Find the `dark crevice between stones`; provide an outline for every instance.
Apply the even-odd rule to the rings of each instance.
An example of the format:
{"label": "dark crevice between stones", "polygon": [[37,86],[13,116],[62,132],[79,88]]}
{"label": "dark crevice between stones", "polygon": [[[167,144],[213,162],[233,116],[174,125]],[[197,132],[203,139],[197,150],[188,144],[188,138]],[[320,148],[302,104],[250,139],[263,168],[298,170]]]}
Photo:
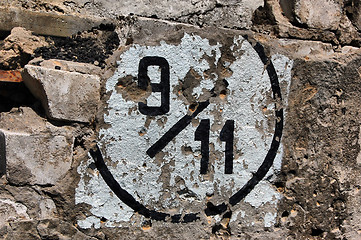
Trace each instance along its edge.
{"label": "dark crevice between stones", "polygon": [[115,31],[116,27],[114,24],[110,24],[111,23],[107,24],[101,24],[97,27],[93,27],[91,30],[91,31],[96,30],[111,31]]}
{"label": "dark crevice between stones", "polygon": [[45,111],[42,107],[40,101],[35,98],[28,89],[23,82],[18,83],[16,82],[0,82],[0,112],[9,112],[12,108],[25,107],[29,107],[39,114],[43,116],[45,115]]}
{"label": "dark crevice between stones", "polygon": [[252,23],[256,25],[276,25],[277,23],[275,18],[272,12],[272,10],[268,3],[266,1],[264,5],[265,6],[261,6],[256,9],[253,15],[252,19]]}
{"label": "dark crevice between stones", "polygon": [[284,188],[285,186],[285,182],[279,181],[278,181],[274,183],[274,186],[277,188]]}
{"label": "dark crevice between stones", "polygon": [[[86,146],[85,145],[85,139],[82,137],[76,137],[74,140],[74,147],[72,148],[76,149],[77,147],[81,147],[82,149],[87,150]],[[95,167],[95,163],[94,166],[90,165],[92,166],[88,166],[93,169],[92,167],[96,168]]]}
{"label": "dark crevice between stones", "polygon": [[292,25],[301,28],[305,28],[305,29],[309,27],[307,24],[299,22],[295,14],[295,0],[280,0],[280,4],[282,12],[282,13],[289,21]]}
{"label": "dark crevice between stones", "polygon": [[312,228],[311,232],[311,236],[321,236],[324,232],[324,231],[318,228]]}
{"label": "dark crevice between stones", "polygon": [[0,41],[3,40],[11,34],[11,32],[10,31],[6,31],[0,30]]}
{"label": "dark crevice between stones", "polygon": [[[302,23],[296,20],[291,21],[289,22],[294,26],[299,28],[308,29],[309,27],[306,23]],[[295,17],[294,19],[296,19]]]}
{"label": "dark crevice between stones", "polygon": [[289,21],[293,21],[294,17],[294,8],[295,0],[281,0],[279,1],[282,12],[283,15],[289,19]]}
{"label": "dark crevice between stones", "polygon": [[349,44],[345,45],[340,45],[343,46],[350,46],[360,48],[361,44],[361,40],[359,39],[356,39],[352,40]]}
{"label": "dark crevice between stones", "polygon": [[214,234],[218,232],[218,231],[222,229],[222,225],[220,224],[218,224],[212,227],[212,233]]}
{"label": "dark crevice between stones", "polygon": [[39,187],[44,189],[49,188],[55,186],[52,184],[48,183],[44,184],[32,183],[31,184],[27,182],[16,182],[9,180],[6,184],[10,185],[8,186],[19,187],[27,187],[32,189],[38,193],[40,194],[41,192],[36,188],[34,188],[34,186]]}
{"label": "dark crevice between stones", "polygon": [[79,33],[70,37],[61,37],[47,36],[46,41],[50,43],[48,47],[42,47],[36,50],[34,54],[35,57],[41,57],[46,60],[51,59],[58,59],[76,62],[90,63],[98,66],[102,68],[106,66],[105,60],[118,48],[120,41],[116,32],[114,24],[101,24],[100,26],[84,32]]}
{"label": "dark crevice between stones", "polygon": [[355,22],[357,21],[357,17],[361,14],[360,8],[361,10],[361,4],[359,0],[346,0],[343,7],[345,14],[350,21],[356,29],[360,32],[361,30],[357,25]]}
{"label": "dark crevice between stones", "polygon": [[74,126],[72,125],[77,124],[83,127],[86,126],[90,125],[90,123],[82,122],[71,120],[70,120],[52,119],[45,115],[45,111],[44,114],[40,114],[38,113],[40,117],[47,118],[47,121],[53,125],[58,127],[67,126]]}
{"label": "dark crevice between stones", "polygon": [[346,16],[347,16],[350,21],[352,21],[354,18],[354,14],[353,1],[351,0],[347,0],[344,2],[344,6],[343,9],[345,9]]}
{"label": "dark crevice between stones", "polygon": [[6,174],[6,141],[4,133],[1,130],[0,132],[0,177],[1,177],[5,174]]}
{"label": "dark crevice between stones", "polygon": [[20,65],[23,69],[25,65],[29,63],[28,62],[32,59],[31,55],[23,52],[21,52],[19,61],[20,63]]}

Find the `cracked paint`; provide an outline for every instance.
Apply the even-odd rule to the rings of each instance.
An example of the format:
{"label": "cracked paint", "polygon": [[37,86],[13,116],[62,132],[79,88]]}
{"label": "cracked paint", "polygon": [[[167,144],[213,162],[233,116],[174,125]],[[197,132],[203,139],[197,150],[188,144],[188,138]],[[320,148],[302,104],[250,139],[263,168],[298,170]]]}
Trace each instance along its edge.
{"label": "cracked paint", "polygon": [[[179,45],[173,45],[161,42],[159,46],[143,46],[135,44],[121,54],[115,74],[107,80],[106,89],[110,96],[104,118],[105,126],[99,131],[99,144],[110,171],[119,184],[139,202],[151,209],[164,212],[170,211],[178,213],[201,212],[205,207],[208,200],[216,204],[224,202],[244,185],[258,169],[269,149],[274,130],[274,103],[268,74],[257,53],[249,43],[239,36],[235,37],[231,47],[235,60],[231,62],[222,59],[221,44],[212,45],[207,39],[194,35],[185,33]],[[137,78],[139,61],[146,56],[164,57],[170,65],[170,111],[163,115],[149,117],[138,112],[138,102],[126,99],[116,89],[118,81],[129,76],[133,76],[133,80]],[[100,218],[107,218],[105,226],[112,227],[121,226],[122,222],[129,222],[134,214],[133,210],[115,196],[105,183],[99,173],[89,173],[88,169],[93,160],[80,164],[78,169],[81,179],[76,190],[76,203],[86,203],[90,205],[91,216],[77,222],[81,228],[100,227]],[[173,91],[183,80],[192,68],[200,77],[200,84],[192,89],[192,95],[197,101],[207,96],[211,103],[158,154],[153,158],[149,157],[145,151],[181,118],[189,113],[190,104],[179,91]],[[256,209],[268,203],[273,206],[273,211],[265,213],[264,223],[267,227],[275,222],[277,203],[281,196],[270,183],[275,173],[281,169],[282,144],[273,165],[264,179],[255,188],[240,204],[249,204]],[[205,174],[200,174],[201,142],[194,140],[195,131],[202,119],[210,119],[211,128],[209,141],[210,145],[209,171]],[[224,174],[224,155],[225,143],[220,141],[220,132],[227,120],[235,120],[234,141],[233,174]],[[283,92],[283,105],[287,106],[287,98],[293,62],[286,57],[278,54],[272,58]],[[159,68],[151,67],[148,74],[153,84],[160,78]],[[158,107],[161,97],[157,94],[151,93],[147,100],[149,105]],[[232,73],[223,79],[218,75],[220,67],[230,69]],[[217,93],[217,88],[222,81],[227,83],[226,89]],[[216,69],[211,76],[204,74],[211,68]],[[241,217],[247,216],[247,211],[241,210]],[[214,59],[211,63],[204,56]],[[212,89],[216,92],[214,97],[211,93]],[[238,218],[233,216],[231,222]]]}

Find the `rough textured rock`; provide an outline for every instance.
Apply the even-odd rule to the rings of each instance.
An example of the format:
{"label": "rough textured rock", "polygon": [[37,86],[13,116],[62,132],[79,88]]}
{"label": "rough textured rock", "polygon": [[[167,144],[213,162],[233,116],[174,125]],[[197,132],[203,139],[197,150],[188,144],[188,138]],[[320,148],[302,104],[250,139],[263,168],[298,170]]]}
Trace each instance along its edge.
{"label": "rough textured rock", "polygon": [[179,18],[179,21],[194,24],[201,26],[213,26],[229,28],[242,29],[249,29],[252,25],[252,18],[255,11],[259,7],[263,6],[263,1],[226,1],[217,1],[215,6],[213,8],[203,12],[201,11],[194,14],[189,14],[183,15],[179,17],[178,16],[171,18]]}
{"label": "rough textured rock", "polygon": [[22,220],[28,220],[30,219],[27,213],[27,208],[23,204],[17,203],[9,199],[0,199],[0,226],[2,227],[5,223],[10,222],[12,222]]}
{"label": "rough textured rock", "polygon": [[[0,82],[0,239],[300,239],[361,239],[361,218],[360,186],[361,166],[360,102],[361,70],[361,4],[359,0],[193,0],[171,1],[159,0],[137,1],[77,0],[2,0],[0,4],[0,70],[20,70],[27,65],[23,74],[38,84],[27,87],[22,83]],[[228,64],[250,53],[234,46],[233,35],[241,36],[256,46],[256,41],[262,45],[266,56],[271,58],[260,68],[263,75],[273,63],[282,90],[290,93],[283,96],[284,118],[282,141],[283,158],[276,160],[272,170],[262,181],[267,188],[254,189],[248,194],[254,196],[233,206],[216,205],[222,197],[208,191],[203,200],[197,199],[201,176],[196,174],[200,156],[194,131],[200,124],[194,120],[181,141],[174,139],[169,143],[175,146],[180,142],[189,144],[166,151],[153,162],[147,156],[131,159],[126,156],[140,151],[153,140],[146,133],[171,123],[171,117],[145,116],[138,112],[137,101],[147,98],[158,104],[162,99],[148,88],[140,90],[137,86],[139,61],[150,52],[155,56],[172,56],[170,78],[173,82],[171,94],[179,96],[183,105],[171,108],[179,113],[198,107],[190,104],[199,98],[198,91],[213,92],[213,99],[223,96],[226,102],[230,95],[226,85],[233,85],[226,80],[236,74],[239,68],[247,68],[239,79],[240,85],[252,81],[260,84],[264,78],[243,79],[258,65],[250,59],[232,70]],[[148,208],[160,212],[165,210],[174,217],[159,221],[153,211],[149,216],[142,215],[139,205],[129,207],[109,187],[102,176],[96,147],[104,137],[109,137],[100,149],[104,162],[112,174],[126,191],[138,193],[131,196]],[[67,84],[80,83],[78,76],[82,82],[96,77],[97,92],[86,97],[85,106],[95,103],[91,108],[79,106],[79,97],[66,93],[63,99],[59,98],[60,90]],[[57,109],[71,114],[63,114],[58,118],[51,115],[44,89],[46,84],[52,88],[52,101],[61,104]],[[128,123],[143,115],[144,126],[132,137],[126,134],[133,124]],[[251,99],[253,110],[268,113],[270,109],[254,95]],[[255,144],[257,133],[264,134],[265,121],[253,117],[259,131],[249,134],[252,138],[249,142]],[[201,213],[200,218],[188,223],[176,223],[187,219],[189,212]],[[211,158],[222,163],[223,144]],[[219,188],[224,193],[227,187],[236,188],[225,178],[220,178],[210,189],[223,181],[231,185]],[[159,76],[152,66],[148,73],[152,84]],[[170,182],[175,170],[189,174]],[[128,143],[134,138],[144,137],[144,145]],[[217,78],[215,89],[206,84],[197,84]],[[252,167],[248,162],[254,155],[240,162],[246,170]],[[178,74],[190,64],[195,65],[183,77]],[[236,154],[239,159],[252,147],[244,147]],[[237,104],[234,112],[244,110],[244,104]],[[214,111],[211,123],[218,118],[218,111]],[[116,120],[130,115],[134,118],[122,121]],[[176,161],[164,161],[176,154]],[[149,185],[149,191],[142,192],[143,185]],[[180,210],[178,202],[189,204]],[[188,166],[178,166],[188,158]],[[149,196],[148,202],[141,202],[144,195]],[[75,92],[85,95],[84,87]],[[210,141],[210,151],[217,145]],[[213,67],[202,72],[204,65]],[[163,209],[164,204],[171,204],[171,208]],[[239,121],[250,116],[248,111]],[[180,202],[163,200],[174,198]],[[221,127],[214,124],[212,131]],[[115,224],[113,219],[124,219]],[[16,25],[27,29],[16,28],[9,32]],[[119,165],[131,170],[118,169]],[[73,109],[69,102],[78,106]],[[200,50],[196,46],[207,46]],[[124,142],[129,144],[122,148]]]}
{"label": "rough textured rock", "polygon": [[50,220],[46,220],[40,221],[36,228],[38,232],[41,239],[69,239],[80,240],[85,239],[94,240],[98,238],[96,238],[87,236],[74,227],[72,224],[55,219],[48,219]]}
{"label": "rough textured rock", "polygon": [[35,36],[29,31],[21,27],[17,27],[12,29],[10,35],[6,37],[4,41],[0,44],[2,47],[0,51],[0,67],[4,69],[14,69],[22,67],[29,61],[31,56],[37,48],[46,46],[47,44],[42,37]]}
{"label": "rough textured rock", "polygon": [[342,11],[341,7],[337,1],[323,0],[316,1],[308,0],[297,0],[294,4],[294,9],[295,19],[299,24],[303,24],[308,26],[312,28],[317,28],[327,30],[336,30],[341,19],[342,15]]}
{"label": "rough textured rock", "polygon": [[39,116],[29,108],[14,109],[10,113],[1,115],[0,129],[5,134],[6,140],[6,154],[7,176],[9,182],[19,185],[28,184],[53,185],[66,174],[70,167],[72,161],[74,138],[72,134],[72,129],[68,127],[56,127],[49,123],[44,119]]}
{"label": "rough textured rock", "polygon": [[42,11],[38,12],[27,11],[23,11],[18,8],[7,7],[1,8],[0,6],[0,29],[9,31],[14,28],[20,26],[30,30],[37,34],[55,36],[65,37],[70,36],[77,33],[77,32],[87,30],[91,28],[99,25],[106,22],[104,19],[97,17],[86,17],[67,15],[55,13],[46,13]]}
{"label": "rough textured rock", "polygon": [[41,57],[44,59],[59,59],[77,62],[90,63],[103,68],[105,67],[105,60],[116,50],[119,45],[119,38],[115,31],[115,24],[102,25],[91,29],[66,38],[48,36],[46,39],[50,46],[38,48],[34,55],[37,57]]}
{"label": "rough textured rock", "polygon": [[6,149],[5,136],[1,131],[0,134],[0,177],[1,177],[6,174]]}
{"label": "rough textured rock", "polygon": [[17,203],[20,203],[26,207],[26,212],[29,216],[30,219],[37,219],[37,220],[53,218],[56,217],[57,211],[56,206],[53,200],[47,196],[40,193],[38,186],[34,188],[25,186],[24,187],[6,186],[5,188],[8,193],[11,194],[14,199]]}
{"label": "rough textured rock", "polygon": [[[349,19],[346,13],[347,5],[347,1],[324,1],[327,2],[324,6],[331,5],[330,9],[326,8],[312,8],[312,1],[287,1],[267,0],[264,8],[259,8],[256,12],[253,19],[254,21],[253,29],[263,33],[271,33],[282,38],[287,38],[309,40],[315,40],[330,43],[335,46],[342,45],[349,45],[359,47],[361,46],[361,34]],[[308,16],[310,14],[315,17],[306,18],[308,22],[302,22],[301,16],[297,19],[296,18],[297,14]],[[333,27],[332,25],[333,20],[329,17],[335,15],[338,20]],[[326,18],[319,18],[322,14],[324,14]],[[312,10],[307,11],[307,7]],[[313,25],[308,27],[307,24]],[[296,6],[298,6],[297,10],[296,14]],[[263,26],[260,28],[257,26]]]}
{"label": "rough textured rock", "polygon": [[[307,238],[312,235],[327,239],[339,238],[346,233],[344,226],[348,217],[347,206],[354,206],[358,202],[351,202],[354,197],[347,192],[358,188],[358,183],[354,182],[359,174],[360,168],[356,161],[357,152],[359,151],[357,141],[359,130],[358,116],[360,114],[356,107],[359,103],[358,97],[360,77],[356,70],[360,67],[360,60],[358,56],[342,64],[335,62],[324,62],[299,60],[298,67],[294,69],[294,84],[291,90],[293,94],[290,107],[289,117],[299,119],[299,123],[289,121],[288,134],[284,137],[289,140],[289,155],[284,159],[283,172],[280,176],[285,197],[284,202],[281,206],[284,210],[281,221],[283,226],[287,226],[292,230],[294,238]],[[347,138],[340,137],[345,131],[349,132]],[[322,211],[322,218],[318,213]]]}
{"label": "rough textured rock", "polygon": [[361,4],[360,2],[355,0],[354,3],[354,8],[353,12],[354,14],[353,18],[353,22],[357,27],[360,32],[361,28]]}
{"label": "rough textured rock", "polygon": [[[26,85],[35,96],[40,99],[45,110],[49,118],[60,120],[85,122],[89,122],[93,120],[100,100],[100,78],[96,75],[85,74],[72,71],[83,68],[94,69],[96,68],[82,64],[73,64],[69,62],[65,64],[64,62],[58,65],[54,64],[50,64],[42,67],[28,65],[24,68],[23,79]],[[66,69],[62,70],[62,65]]]}
{"label": "rough textured rock", "polygon": [[[229,0],[183,0],[175,2],[171,1],[156,0],[144,1],[139,0],[133,1],[114,1],[98,0],[92,1],[78,0],[70,1],[60,0],[52,1],[44,0],[40,6],[36,1],[28,1],[25,3],[18,0],[2,4],[5,7],[12,7],[16,8],[21,7],[37,11],[53,12],[60,13],[59,17],[64,21],[70,21],[64,30],[65,24],[60,22],[56,18],[51,21],[56,25],[55,29],[50,29],[51,24],[45,23],[45,27],[41,28],[36,26],[36,31],[46,33],[58,33],[62,26],[64,32],[72,30],[76,20],[78,20],[78,29],[83,30],[85,26],[89,25],[84,24],[85,20],[62,16],[62,13],[80,13],[86,16],[94,16],[102,18],[114,18],[118,16],[125,16],[132,15],[156,18],[181,21],[201,26],[206,25],[211,25],[221,27],[244,28],[250,28],[252,24],[252,17],[254,12],[258,7],[263,6],[264,0],[243,0],[239,1]],[[31,29],[35,26],[28,26],[25,22],[23,26]]]}
{"label": "rough textured rock", "polygon": [[66,222],[54,219],[47,219],[49,220],[33,221],[23,221],[12,223],[8,226],[1,229],[0,236],[1,238],[6,240],[19,239],[54,239],[71,240],[69,239],[80,240],[87,239],[91,240],[100,239],[96,238],[90,237],[81,232],[72,225]]}
{"label": "rough textured rock", "polygon": [[89,64],[80,63],[61,60],[56,59],[46,60],[40,60],[34,59],[33,61],[35,66],[35,64],[40,64],[41,67],[44,67],[50,69],[54,69],[66,71],[71,72],[76,72],[84,74],[99,75],[101,70],[99,67]]}

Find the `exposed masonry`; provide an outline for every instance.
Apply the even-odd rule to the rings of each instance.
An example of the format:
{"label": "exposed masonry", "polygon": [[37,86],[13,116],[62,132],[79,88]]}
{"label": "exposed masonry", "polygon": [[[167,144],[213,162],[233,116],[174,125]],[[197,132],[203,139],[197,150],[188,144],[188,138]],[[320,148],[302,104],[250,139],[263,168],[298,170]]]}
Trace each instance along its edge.
{"label": "exposed masonry", "polygon": [[[283,0],[242,0],[238,1],[230,0],[184,0],[170,3],[162,0],[151,0],[146,2],[138,0],[134,1],[106,1],[102,0],[86,1],[82,0],[66,1],[59,0],[55,1],[48,1],[44,0],[42,4],[33,0],[25,2],[18,0],[0,3],[5,8],[22,6],[24,13],[35,11],[49,14],[58,13],[66,23],[65,27],[73,31],[78,23],[80,30],[90,26],[92,21],[100,23],[105,19],[115,19],[120,16],[133,16],[167,20],[172,22],[185,23],[201,27],[212,26],[231,29],[248,30],[271,35],[280,38],[311,40],[332,43],[335,47],[348,45],[360,47],[360,29],[361,25],[360,4],[358,0],[319,0],[315,3],[311,0],[295,0],[291,1]],[[42,19],[34,22],[42,25],[47,34],[52,33],[58,36],[59,28],[57,21],[51,21],[47,22]],[[79,13],[86,18],[66,19],[66,14],[73,14],[74,12]],[[24,25],[29,25],[24,17]],[[56,24],[56,28],[50,28]],[[42,29],[34,27],[38,31]]]}
{"label": "exposed masonry", "polygon": [[[144,2],[115,2],[74,0],[70,1],[13,1],[0,2],[0,70],[21,70],[35,56],[47,59],[61,59],[70,61],[61,63],[73,65],[71,61],[86,62],[103,69],[96,72],[89,70],[70,70],[60,64],[41,66],[41,60],[32,61],[30,64],[56,70],[99,75],[103,90],[99,114],[92,114],[91,122],[74,122],[73,118],[52,120],[39,102],[23,83],[0,82],[0,149],[7,149],[7,160],[0,151],[1,175],[0,198],[1,218],[0,237],[6,239],[47,239],[51,238],[86,239],[158,239],[261,238],[276,239],[333,239],[337,238],[356,239],[360,238],[360,125],[359,121],[360,89],[360,2],[355,0],[334,1],[330,0],[310,1],[306,0],[286,1],[179,1],[175,2],[153,1],[148,5]],[[112,112],[103,113],[103,107],[111,102],[109,97],[117,95],[127,102],[147,100],[148,105],[158,106],[160,94],[135,89],[133,75],[112,81],[113,91],[106,90],[105,82],[110,82],[120,57],[133,47],[133,41],[142,48],[134,37],[139,28],[132,28],[135,23],[146,20],[153,26],[141,38],[151,40],[162,30],[168,34],[188,23],[201,27],[201,39],[208,39],[215,32],[233,29],[253,30],[245,33],[264,45],[276,69],[281,85],[285,111],[283,143],[273,167],[268,174],[243,201],[222,214],[208,215],[203,213],[202,217],[190,223],[178,223],[155,221],[136,213],[120,202],[111,201],[98,209],[86,203],[75,204],[75,189],[96,179],[102,181],[93,159],[88,153],[98,141],[96,134],[100,127],[104,133],[115,128],[102,123]],[[155,159],[162,181],[157,181],[156,186],[180,186],[179,191],[171,195],[155,193],[155,197],[148,199],[140,187],[138,198],[151,209],[168,210],[171,214],[186,213],[188,209],[200,212],[207,210],[213,213],[222,212],[222,196],[216,196],[219,192],[228,194],[234,189],[221,180],[209,193],[191,183],[195,180],[200,186],[205,176],[188,170],[199,170],[201,142],[189,138],[186,146],[175,152],[186,159],[197,158],[181,171],[166,175],[182,162],[173,161],[171,155]],[[205,72],[192,68],[182,75],[184,81],[171,92],[173,98],[181,90],[184,97],[178,103],[181,109],[201,99],[207,99],[214,85],[220,94],[225,86],[214,81]],[[171,113],[164,118],[148,118],[149,125],[139,130],[140,134],[149,134],[150,126],[163,130],[172,124]],[[238,71],[230,69],[233,61],[223,62],[224,71],[217,71],[215,78],[232,78]],[[200,57],[204,68],[213,67],[215,61],[222,59],[215,51]],[[255,124],[267,141],[272,125],[262,123]],[[148,50],[182,44],[170,41],[160,45],[157,37]],[[219,159],[223,158],[224,142],[215,140],[214,150]],[[108,147],[104,142],[101,149],[109,168],[113,171],[118,167],[106,156]],[[194,137],[194,130],[198,127],[198,121],[188,126],[176,139],[188,134]],[[4,22],[2,18],[11,4],[11,14],[19,13],[21,17]],[[19,26],[29,26],[39,36],[18,27],[10,33],[8,26],[15,23]],[[216,44],[222,38],[206,43],[220,53],[225,44]],[[209,172],[216,177],[225,169],[221,163]],[[213,127],[210,142],[219,137],[220,126]],[[152,81],[160,78],[155,67],[149,73]],[[97,186],[111,200],[107,184]],[[213,116],[211,123],[219,117],[216,111],[201,112]],[[175,139],[166,148],[175,148],[182,144]],[[162,159],[175,162],[174,166],[162,164]],[[70,37],[78,29],[90,29]],[[207,29],[210,25],[220,27],[216,31]],[[43,175],[50,167],[54,174]],[[33,148],[40,148],[39,154],[34,154]],[[187,208],[176,209],[184,202]],[[154,202],[157,197],[168,201]],[[14,148],[20,138],[23,144]],[[126,219],[120,225],[115,219]],[[56,19],[62,19],[62,23],[55,25]],[[205,194],[207,200],[198,200]],[[123,227],[105,227],[116,224]],[[66,25],[69,32],[61,30]],[[146,163],[144,169],[153,167]],[[177,201],[170,201],[177,194]],[[106,207],[108,216],[103,217]],[[226,92],[224,98],[232,97]],[[120,52],[115,51],[120,43]],[[93,205],[99,199],[94,197]],[[186,216],[179,216],[179,222]],[[243,158],[241,153],[236,158]]]}

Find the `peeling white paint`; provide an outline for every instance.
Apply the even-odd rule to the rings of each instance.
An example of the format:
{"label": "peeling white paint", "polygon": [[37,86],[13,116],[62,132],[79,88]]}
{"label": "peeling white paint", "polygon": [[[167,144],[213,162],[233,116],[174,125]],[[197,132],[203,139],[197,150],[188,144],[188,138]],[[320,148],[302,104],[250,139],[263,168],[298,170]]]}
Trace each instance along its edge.
{"label": "peeling white paint", "polygon": [[276,220],[276,218],[277,214],[275,213],[266,213],[264,219],[264,226],[266,227],[270,227],[275,224]]}
{"label": "peeling white paint", "polygon": [[200,94],[204,91],[211,91],[211,90],[214,86],[214,85],[213,81],[209,79],[204,79],[206,80],[202,80],[199,86],[195,87],[193,90],[193,97],[194,95],[197,99],[202,95]]}
{"label": "peeling white paint", "polygon": [[272,204],[276,207],[277,202],[281,199],[281,194],[274,190],[272,186],[268,183],[266,181],[262,181],[246,196],[244,201],[249,203],[253,207],[257,208],[266,203]]}
{"label": "peeling white paint", "polygon": [[78,225],[80,228],[84,228],[85,229],[93,227],[95,228],[99,228],[100,226],[100,219],[96,217],[92,216],[88,217],[84,220],[80,220],[78,221]]}
{"label": "peeling white paint", "polygon": [[[81,177],[79,184],[76,190],[75,197],[75,204],[84,203],[91,205],[93,207],[89,210],[94,216],[87,217],[86,220],[78,221],[78,225],[83,228],[90,228],[93,223],[95,227],[100,225],[100,217],[103,217],[107,219],[111,219],[110,223],[111,222],[117,222],[128,221],[133,214],[133,210],[126,205],[121,202],[114,194],[110,192],[108,187],[102,178],[97,169],[93,170],[89,167],[93,161],[90,156],[87,162],[83,162],[78,168],[77,170]],[[88,176],[89,181],[84,180]]]}
{"label": "peeling white paint", "polygon": [[[151,209],[162,211],[172,208],[187,212],[187,207],[199,207],[198,211],[204,210],[207,192],[225,201],[248,181],[263,161],[268,151],[274,133],[274,120],[272,120],[274,105],[272,101],[269,76],[257,54],[250,44],[241,37],[236,37],[232,48],[236,61],[224,63],[234,73],[226,79],[229,93],[223,101],[213,102],[202,112],[179,134],[163,149],[164,156],[160,161],[147,155],[146,150],[153,144],[182,117],[187,114],[189,105],[173,90],[192,68],[202,79],[198,87],[194,88],[192,94],[198,99],[213,88],[219,76],[215,74],[208,79],[203,73],[211,67],[203,56],[213,57],[216,66],[221,57],[220,44],[211,45],[208,40],[195,35],[185,34],[180,44],[172,45],[162,42],[157,46],[146,46],[134,45],[121,55],[117,72],[106,82],[106,91],[111,94],[107,104],[108,113],[103,118],[109,126],[100,130],[100,145],[106,160],[113,162],[108,167],[121,186],[140,202]],[[126,100],[114,89],[119,79],[129,75],[137,77],[139,60],[146,56],[156,56],[163,57],[169,62],[171,91],[170,104],[170,112],[165,115],[149,118],[138,111],[137,102]],[[90,212],[94,215],[78,222],[81,228],[99,227],[100,217],[106,217],[108,226],[116,226],[131,219],[133,211],[118,199],[107,186],[97,171],[89,168],[92,160],[81,164],[78,169],[81,179],[76,190],[76,203],[86,203],[92,206]],[[211,124],[210,141],[211,148],[210,159],[212,171],[205,175],[200,175],[200,141],[194,141],[194,133],[201,119],[210,119]],[[220,131],[227,120],[235,120],[235,145],[237,150],[235,154],[233,174],[224,174],[224,153],[225,143],[219,140]],[[243,201],[257,208],[267,203],[275,206],[281,197],[268,181],[263,180],[256,187]],[[272,58],[281,83],[284,87],[283,98],[287,99],[292,61],[281,55],[276,55]],[[281,168],[282,146],[267,176],[270,177]],[[160,78],[159,67],[148,68],[148,75],[153,83]],[[160,101],[160,96],[153,95],[148,101],[153,105]],[[176,191],[188,189],[192,196],[186,196]],[[266,213],[265,225],[272,222]],[[193,150],[185,154],[184,147],[189,147]],[[138,133],[145,130],[144,136]],[[272,111],[263,112],[265,108]],[[145,125],[148,118],[149,126]],[[164,125],[158,123],[164,121]]]}
{"label": "peeling white paint", "polygon": [[232,218],[231,216],[230,222],[235,222],[240,214],[241,219],[242,218],[244,218],[246,214],[246,212],[241,210],[237,210],[232,213]]}

